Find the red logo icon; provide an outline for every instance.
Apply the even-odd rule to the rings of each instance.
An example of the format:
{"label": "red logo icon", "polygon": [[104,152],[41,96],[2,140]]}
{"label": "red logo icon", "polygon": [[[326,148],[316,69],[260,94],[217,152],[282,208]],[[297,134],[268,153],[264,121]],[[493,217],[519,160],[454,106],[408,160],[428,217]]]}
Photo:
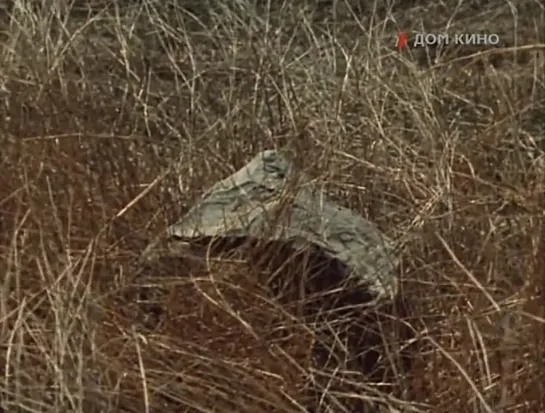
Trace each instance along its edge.
{"label": "red logo icon", "polygon": [[397,41],[397,45],[398,49],[401,49],[405,47],[407,42],[407,34],[404,32],[399,32],[398,34]]}

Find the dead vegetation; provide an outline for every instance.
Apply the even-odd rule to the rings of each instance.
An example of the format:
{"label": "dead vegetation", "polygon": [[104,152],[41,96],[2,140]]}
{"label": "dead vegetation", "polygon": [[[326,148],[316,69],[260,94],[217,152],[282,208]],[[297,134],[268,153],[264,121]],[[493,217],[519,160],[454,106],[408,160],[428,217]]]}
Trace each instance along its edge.
{"label": "dead vegetation", "polygon": [[[354,5],[347,2],[318,7],[308,3],[203,2],[203,8],[181,1],[95,2],[92,11],[82,2],[17,0],[2,12],[0,91],[0,281],[0,409],[6,412],[326,412],[330,411],[536,412],[545,412],[545,55],[545,10],[540,1],[434,4]],[[276,272],[285,280],[300,279],[305,269],[255,266],[255,254],[197,262],[170,261],[141,275],[136,259],[152,237],[183,214],[208,185],[238,169],[261,149],[288,145],[311,176],[323,183],[337,200],[377,223],[388,235],[403,242],[402,301],[376,311],[353,303],[349,311],[325,310],[325,299],[312,319],[262,283]],[[415,50],[399,53],[394,46],[397,30],[444,32],[449,17],[457,32],[486,25],[486,31],[502,33],[502,48],[470,52]],[[373,351],[371,366],[363,352]],[[375,410],[362,410],[371,402]]]}

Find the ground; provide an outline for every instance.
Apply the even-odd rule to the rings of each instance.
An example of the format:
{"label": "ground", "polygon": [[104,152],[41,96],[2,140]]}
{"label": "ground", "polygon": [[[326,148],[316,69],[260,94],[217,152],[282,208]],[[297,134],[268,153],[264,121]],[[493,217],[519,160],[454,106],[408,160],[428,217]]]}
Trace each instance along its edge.
{"label": "ground", "polygon": [[[0,6],[2,49],[0,63],[0,278],[0,410],[7,412],[325,412],[329,411],[532,412],[545,412],[545,7],[542,1],[350,2],[152,1],[86,2],[14,0]],[[310,321],[265,288],[262,271],[247,257],[216,258],[203,262],[171,262],[141,277],[137,258],[151,239],[181,216],[212,183],[231,174],[262,149],[287,146],[301,167],[340,203],[361,213],[400,245],[400,302],[380,310],[359,309]],[[397,33],[498,33],[502,43],[496,45],[396,49],[395,40]],[[372,371],[339,358],[353,338],[343,328],[374,320],[373,344],[377,355]],[[336,360],[325,362],[314,354],[321,328],[337,338]],[[142,303],[144,291],[154,291],[154,304]],[[284,270],[283,277],[300,276],[300,269]]]}

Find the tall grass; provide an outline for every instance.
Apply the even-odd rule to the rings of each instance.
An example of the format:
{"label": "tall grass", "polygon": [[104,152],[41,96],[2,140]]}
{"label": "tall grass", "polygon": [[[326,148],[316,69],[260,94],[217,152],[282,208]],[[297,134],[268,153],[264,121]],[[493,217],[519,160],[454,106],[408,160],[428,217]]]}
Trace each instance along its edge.
{"label": "tall grass", "polygon": [[[357,5],[345,0],[326,5],[307,2],[202,2],[166,1],[104,2],[15,0],[1,7],[0,100],[0,258],[0,404],[2,412],[255,412],[352,411],[372,403],[374,411],[493,412],[545,412],[545,9],[539,1],[439,4],[381,3]],[[317,363],[312,353],[320,327],[336,337],[340,355],[347,344],[334,316],[312,324],[276,300],[260,281],[262,274],[244,257],[212,261],[203,266],[175,262],[138,277],[137,258],[151,238],[183,214],[209,185],[239,168],[261,149],[288,145],[314,180],[321,181],[335,199],[373,221],[392,238],[403,241],[402,294],[407,311],[380,314],[377,363],[390,373],[379,377],[338,357],[330,364]],[[397,30],[440,32],[454,32],[487,31],[501,34],[501,49],[395,50]],[[153,306],[141,305],[142,290],[153,291]],[[410,356],[409,368],[402,363],[402,353]]]}

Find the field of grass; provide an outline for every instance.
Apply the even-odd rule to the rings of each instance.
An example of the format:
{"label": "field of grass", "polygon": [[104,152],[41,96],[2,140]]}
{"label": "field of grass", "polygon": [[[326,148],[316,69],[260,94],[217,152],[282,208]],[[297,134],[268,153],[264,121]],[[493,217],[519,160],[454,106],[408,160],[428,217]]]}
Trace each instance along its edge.
{"label": "field of grass", "polygon": [[[224,0],[119,0],[13,0],[0,8],[0,412],[148,413],[163,412],[326,412],[545,413],[545,6],[541,0],[332,2]],[[232,173],[262,149],[288,146],[309,175],[323,184],[334,199],[371,220],[402,246],[401,303],[375,317],[372,343],[352,336],[362,353],[376,346],[373,368],[350,361],[345,326],[373,318],[372,310],[362,308],[337,321],[332,315],[312,324],[269,294],[250,258],[208,261],[204,266],[171,261],[145,277],[138,276],[137,256],[153,237],[180,217],[211,183]],[[398,32],[499,33],[500,46],[396,50],[395,39]],[[319,363],[314,353],[320,328],[337,338],[335,358]],[[143,291],[153,291],[154,306],[140,303]]]}

